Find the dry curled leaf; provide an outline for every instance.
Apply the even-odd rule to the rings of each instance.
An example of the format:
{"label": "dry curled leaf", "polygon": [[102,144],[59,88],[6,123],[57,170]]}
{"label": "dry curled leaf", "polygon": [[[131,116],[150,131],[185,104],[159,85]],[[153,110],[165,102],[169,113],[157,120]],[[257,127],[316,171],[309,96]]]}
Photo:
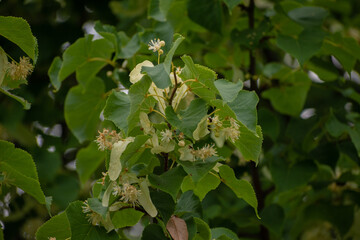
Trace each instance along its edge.
{"label": "dry curled leaf", "polygon": [[184,220],[173,215],[169,220],[166,226],[167,229],[174,240],[187,240],[188,238],[188,232],[186,223]]}

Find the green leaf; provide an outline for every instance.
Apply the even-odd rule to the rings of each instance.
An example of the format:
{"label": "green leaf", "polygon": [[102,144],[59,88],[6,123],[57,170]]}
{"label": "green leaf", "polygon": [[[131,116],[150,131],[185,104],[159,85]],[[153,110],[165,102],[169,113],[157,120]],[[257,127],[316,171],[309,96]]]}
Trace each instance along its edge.
{"label": "green leaf", "polygon": [[22,104],[24,109],[27,110],[31,108],[31,103],[28,102],[28,101],[21,97],[9,92],[4,86],[2,87],[0,87],[0,92],[3,93],[8,96],[19,102],[21,104]]}
{"label": "green leaf", "polygon": [[137,135],[134,140],[134,142],[132,142],[128,145],[126,149],[121,156],[121,162],[124,166],[131,167],[127,162],[134,156],[150,137],[151,136],[145,135]]}
{"label": "green leaf", "polygon": [[214,83],[220,94],[220,95],[225,102],[233,102],[236,98],[238,95],[239,91],[243,88],[243,84],[242,81],[238,81],[237,83],[230,82],[224,79],[219,79],[214,82]]}
{"label": "green leaf", "polygon": [[275,114],[275,113],[266,108],[262,108],[258,110],[259,125],[263,128],[262,129],[263,134],[268,136],[275,142],[280,133],[280,122],[278,118]]}
{"label": "green leaf", "polygon": [[328,11],[323,8],[319,7],[310,6],[306,6],[304,7],[296,8],[292,10],[287,13],[288,15],[291,19],[305,27],[317,27],[322,25],[324,18],[328,15]]}
{"label": "green leaf", "polygon": [[261,218],[261,222],[271,231],[279,237],[281,236],[282,231],[285,219],[285,215],[284,211],[281,206],[280,206],[276,204],[272,204],[270,205],[265,207],[260,214]]}
{"label": "green leaf", "polygon": [[236,29],[231,32],[231,39],[235,42],[239,43],[240,45],[245,47],[249,49],[255,49],[259,47],[260,42],[266,35],[271,29],[271,25],[269,20],[270,19],[266,18],[259,25],[259,26],[254,29],[250,28],[240,31]]}
{"label": "green leaf", "polygon": [[192,60],[190,56],[184,56],[180,58],[184,61],[185,65],[180,75],[183,81],[191,79],[196,81],[189,81],[185,83],[190,89],[193,93],[204,99],[205,101],[210,102],[211,100],[216,99],[216,94],[220,94],[215,86],[214,82],[218,75],[212,70],[206,67],[199,65],[195,65]]}
{"label": "green leaf", "polygon": [[193,191],[188,191],[184,193],[183,193],[178,200],[175,209],[175,214],[179,216],[186,213],[196,217],[202,217],[202,208],[201,203],[198,197],[194,195]]}
{"label": "green leaf", "polygon": [[168,239],[165,235],[163,230],[160,225],[156,224],[150,224],[146,226],[142,234],[141,240],[168,240]]}
{"label": "green leaf", "polygon": [[15,148],[14,144],[6,141],[0,140],[0,171],[5,173],[5,182],[20,188],[27,193],[31,195],[41,204],[45,204],[45,198],[44,194],[41,189],[37,174],[35,165],[32,158],[30,154],[18,148]]}
{"label": "green leaf", "polygon": [[336,117],[332,111],[331,111],[328,119],[325,124],[325,127],[331,136],[338,138],[339,137],[343,134],[347,132],[348,129],[349,131],[349,126],[345,124],[340,122]]}
{"label": "green leaf", "polygon": [[173,1],[174,0],[150,0],[149,4],[148,13],[148,17],[152,18],[158,21],[163,22],[167,20],[167,14],[170,8]]}
{"label": "green leaf", "polygon": [[177,196],[177,194],[180,189],[180,187],[184,177],[187,175],[181,167],[175,167],[166,172],[161,175],[150,174],[149,176],[149,180],[152,185],[157,188],[165,192],[170,194],[173,198],[175,200]]}
{"label": "green leaf", "polygon": [[213,175],[209,173],[208,173],[196,184],[194,183],[192,179],[189,175],[185,177],[181,186],[181,190],[184,192],[191,190],[193,191],[195,195],[199,197],[200,201],[202,201],[208,192],[217,188],[220,183],[220,179]]}
{"label": "green leaf", "polygon": [[196,217],[194,217],[195,222],[196,224],[197,232],[194,238],[194,240],[210,240],[211,238],[211,232],[209,227],[207,223],[201,219]]}
{"label": "green leaf", "polygon": [[217,239],[221,237],[221,236],[225,236],[229,238],[230,239],[235,240],[239,240],[238,236],[232,231],[229,229],[221,227],[217,227],[219,228],[212,228],[211,231],[211,239]]}
{"label": "green leaf", "polygon": [[83,213],[82,209],[83,203],[80,201],[75,201],[68,206],[66,210],[66,214],[70,224],[71,232],[71,238],[81,240],[90,240],[94,239],[99,240],[101,239],[118,240],[119,238],[118,234],[114,231],[107,233],[104,227],[95,226],[91,225],[88,220],[85,213]]}
{"label": "green leaf", "polygon": [[104,118],[111,121],[120,129],[126,133],[127,133],[128,126],[127,119],[130,113],[130,100],[129,95],[128,95],[123,92],[119,92],[113,91],[108,98],[104,109]]}
{"label": "green leaf", "polygon": [[108,207],[104,207],[102,204],[101,200],[97,198],[89,198],[87,199],[90,209],[93,211],[101,215],[103,219],[106,219],[106,216],[108,212]]}
{"label": "green leaf", "polygon": [[213,32],[221,33],[222,25],[222,10],[221,5],[219,0],[199,0],[195,1],[189,1],[187,7],[188,15],[191,20],[200,25]]}
{"label": "green leaf", "polygon": [[146,73],[151,79],[155,84],[157,87],[163,89],[168,87],[171,85],[171,81],[169,75],[169,74],[166,70],[164,62],[159,64],[153,67],[145,67],[147,66],[142,67],[142,69],[141,73]]}
{"label": "green leaf", "polygon": [[164,64],[165,70],[168,74],[169,75],[171,71],[171,65],[174,54],[178,47],[185,38],[182,36],[178,34],[175,34],[174,37],[174,39],[176,39],[173,43],[170,50],[169,51],[166,56],[164,60]]}
{"label": "green leaf", "polygon": [[140,111],[145,111],[143,112],[148,113],[153,106],[155,105],[156,101],[153,97],[147,97],[148,90],[151,84],[151,80],[146,76],[144,76],[141,80],[136,83],[132,85],[129,91],[130,103],[130,113],[128,117],[127,116],[128,128],[128,133],[130,133],[140,121],[139,118]]}
{"label": "green leaf", "polygon": [[236,178],[233,169],[226,165],[222,165],[219,169],[219,173],[225,184],[230,188],[231,188],[238,198],[241,198],[245,200],[249,205],[253,207],[257,216],[258,217],[259,217],[257,209],[258,205],[257,199],[255,193],[255,192],[250,183],[244,180],[240,180]]}
{"label": "green leaf", "polygon": [[354,38],[345,38],[343,37],[339,34],[334,34],[324,40],[323,49],[326,53],[330,55],[334,55],[336,59],[340,62],[345,70],[349,73],[352,71],[355,65],[357,59],[360,59],[360,47]]}
{"label": "green leaf", "polygon": [[65,106],[64,113],[66,122],[69,127],[71,131],[75,136],[81,143],[87,140],[93,140],[96,133],[97,128],[100,121],[99,117],[105,103],[103,96],[105,88],[103,83],[100,78],[93,78],[89,79],[85,86],[79,85],[71,88],[66,97],[65,102]]}
{"label": "green leaf", "polygon": [[257,119],[257,113],[256,108],[257,104],[259,101],[259,99],[255,91],[248,92],[250,91],[241,90],[234,101],[228,103],[228,106],[233,110],[236,115],[238,120],[242,123],[249,129],[252,131],[256,131]]}
{"label": "green leaf", "polygon": [[235,7],[241,3],[243,1],[241,0],[223,0],[223,1],[227,6],[229,10],[230,15],[231,13],[234,8]]}
{"label": "green leaf", "polygon": [[45,223],[37,230],[36,235],[36,239],[39,240],[47,240],[51,237],[58,239],[66,239],[71,237],[70,225],[65,212],[61,212],[63,213],[57,215],[53,217]]}
{"label": "green leaf", "polygon": [[150,192],[151,198],[153,202],[160,214],[165,224],[167,223],[170,218],[173,214],[175,209],[175,203],[171,195],[168,194],[162,191],[158,191],[152,191]]}
{"label": "green leaf", "polygon": [[140,48],[140,39],[138,34],[134,34],[130,40],[123,46],[122,45],[121,50],[118,58],[128,59],[134,56],[136,53]]}
{"label": "green leaf", "polygon": [[7,56],[4,50],[0,47],[0,86],[1,86],[7,71],[7,67],[8,61]]}
{"label": "green leaf", "polygon": [[299,35],[293,36],[279,35],[277,38],[277,45],[284,51],[289,53],[298,60],[301,65],[302,65],[309,59],[313,56],[321,49],[325,35],[325,33],[321,30],[305,29]]}
{"label": "green leaf", "polygon": [[296,187],[306,184],[317,170],[316,165],[311,161],[305,161],[299,162],[290,167],[288,165],[285,160],[281,159],[276,160],[278,161],[273,161],[270,168],[273,180],[276,186],[277,190],[282,191],[293,189]]}
{"label": "green leaf", "polygon": [[37,43],[35,38],[32,33],[29,25],[24,19],[16,17],[9,16],[5,17],[6,16],[0,16],[0,35],[1,35],[17,45],[36,63],[36,53]]}
{"label": "green leaf", "polygon": [[348,130],[351,140],[355,147],[357,151],[359,157],[360,155],[360,124],[358,123],[357,122],[353,128],[349,128],[349,130]]}
{"label": "green leaf", "polygon": [[60,89],[61,83],[59,80],[59,73],[62,66],[62,62],[61,58],[57,56],[57,57],[54,58],[48,71],[48,75],[50,79],[51,84],[54,86],[55,90],[56,91],[58,91]]}
{"label": "green leaf", "polygon": [[199,182],[216,164],[216,163],[219,158],[217,157],[211,157],[205,160],[205,162],[199,161],[194,162],[186,161],[179,161],[179,163],[183,168],[191,177],[192,179],[195,184]]}
{"label": "green leaf", "polygon": [[80,180],[82,184],[85,184],[86,182],[105,159],[105,153],[98,150],[98,146],[93,142],[92,142],[85,148],[80,149],[76,156],[76,170],[79,176]]}
{"label": "green leaf", "polygon": [[66,49],[63,55],[63,61],[62,66],[59,72],[58,81],[62,82],[65,79],[71,74],[76,71],[76,76],[79,83],[83,85],[87,83],[88,79],[92,79],[96,74],[100,70],[107,64],[105,61],[110,60],[111,55],[114,50],[112,44],[108,40],[104,39],[93,40],[93,35],[88,35],[84,38],[79,38],[76,42]]}
{"label": "green leaf", "polygon": [[176,127],[177,128],[187,136],[190,138],[193,138],[193,133],[197,127],[198,124],[203,118],[207,113],[207,106],[205,101],[201,99],[196,99],[192,101],[191,102],[189,106],[186,110],[180,112],[179,116],[177,116],[172,107],[168,106],[165,111],[167,119],[171,125]]}
{"label": "green leaf", "polygon": [[53,197],[53,202],[55,206],[55,204],[62,210],[66,208],[70,202],[74,201],[78,198],[79,190],[80,186],[79,185],[78,179],[74,176],[67,174],[68,175],[62,174],[58,174],[51,185],[47,185],[47,188],[43,189],[47,196],[48,195]]}
{"label": "green leaf", "polygon": [[116,211],[111,220],[114,225],[115,228],[122,228],[126,227],[133,226],[139,222],[144,213],[141,212],[136,210],[133,208],[126,208],[118,211]]}
{"label": "green leaf", "polygon": [[311,85],[311,81],[305,73],[301,72],[291,72],[283,77],[285,80],[282,81],[280,87],[274,87],[263,92],[262,95],[265,99],[269,99],[272,105],[278,112],[289,115],[294,116],[299,116],[302,110],[306,100],[308,90],[309,90]]}

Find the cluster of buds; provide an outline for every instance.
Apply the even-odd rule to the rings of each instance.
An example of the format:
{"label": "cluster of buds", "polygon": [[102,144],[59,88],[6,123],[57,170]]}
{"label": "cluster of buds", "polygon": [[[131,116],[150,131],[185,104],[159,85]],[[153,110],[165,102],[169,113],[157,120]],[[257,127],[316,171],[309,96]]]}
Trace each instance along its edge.
{"label": "cluster of buds", "polygon": [[208,158],[213,156],[217,156],[217,152],[215,148],[214,149],[214,144],[210,145],[208,144],[203,147],[199,149],[195,150],[196,149],[191,150],[191,154],[195,156],[195,157],[200,159],[204,161]]}
{"label": "cluster of buds", "polygon": [[234,142],[239,138],[240,134],[239,125],[235,119],[233,118],[229,118],[229,120],[228,120],[230,124],[226,124],[231,126],[227,127],[223,127],[224,123],[220,120],[218,116],[215,116],[208,121],[208,124],[213,126],[212,131],[214,132],[214,136],[217,137],[225,136],[223,137],[226,139],[228,139]]}
{"label": "cluster of buds", "polygon": [[89,205],[87,200],[85,200],[82,207],[82,212],[85,213],[88,220],[91,224],[95,226],[100,224],[102,220],[102,219],[101,215],[91,210],[91,209]]}
{"label": "cluster of buds", "polygon": [[7,70],[8,73],[12,80],[25,80],[29,74],[33,71],[33,66],[30,62],[30,59],[27,57],[21,57],[19,63],[17,63],[14,61],[13,61],[10,63],[8,63]]}
{"label": "cluster of buds", "polygon": [[121,196],[120,200],[124,202],[129,203],[130,203],[134,208],[136,204],[139,204],[138,199],[141,193],[141,190],[139,190],[134,186],[128,183],[124,183],[122,186],[122,187],[118,185],[114,186],[113,191],[113,195],[116,196]]}
{"label": "cluster of buds", "polygon": [[159,55],[163,54],[163,50],[161,49],[164,45],[165,47],[165,41],[158,39],[153,39],[155,40],[151,40],[148,45],[149,46],[148,50],[152,50],[154,52],[158,52]]}
{"label": "cluster of buds", "polygon": [[235,119],[231,118],[230,119],[230,127],[224,128],[225,138],[229,139],[233,142],[235,142],[239,137],[240,133],[239,126]]}
{"label": "cluster of buds", "polygon": [[103,129],[103,132],[98,131],[99,135],[98,135],[96,140],[95,141],[98,145],[99,150],[103,151],[107,149],[110,150],[112,149],[114,143],[119,142],[117,141],[121,140],[121,136],[114,130],[110,131],[107,129]]}

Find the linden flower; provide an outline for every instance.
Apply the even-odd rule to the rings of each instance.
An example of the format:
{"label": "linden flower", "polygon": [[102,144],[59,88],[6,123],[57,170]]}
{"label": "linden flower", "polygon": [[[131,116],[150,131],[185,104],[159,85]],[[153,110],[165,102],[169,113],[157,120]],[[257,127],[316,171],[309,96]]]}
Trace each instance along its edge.
{"label": "linden flower", "polygon": [[160,134],[162,135],[162,141],[165,142],[170,142],[170,141],[172,138],[172,134],[171,130],[167,129],[166,130],[161,132]]}
{"label": "linden flower", "polygon": [[50,237],[47,239],[52,240],[56,240],[56,237]]}
{"label": "linden flower", "polygon": [[126,202],[131,203],[135,208],[135,204],[138,203],[138,198],[141,193],[141,191],[136,189],[136,187],[127,183],[125,183],[124,185],[123,183],[122,196],[120,200]]}
{"label": "linden flower", "polygon": [[119,134],[114,130],[110,132],[108,129],[103,129],[103,132],[98,131],[99,134],[96,140],[95,141],[98,145],[99,150],[103,151],[106,149],[107,149],[111,150],[114,143],[115,143],[122,139],[121,138]]}
{"label": "linden flower", "polygon": [[194,156],[203,160],[203,161],[208,158],[212,156],[217,156],[217,153],[215,147],[214,149],[214,144],[212,145],[206,144],[203,148],[195,150],[192,150],[191,152]]}
{"label": "linden flower", "polygon": [[102,219],[102,217],[97,213],[92,211],[90,208],[87,200],[85,200],[83,205],[82,208],[82,212],[85,213],[88,220],[91,224],[95,226],[95,225],[99,225]]}
{"label": "linden flower", "polygon": [[153,39],[155,40],[151,40],[148,45],[149,46],[148,50],[152,50],[154,52],[159,52],[161,54],[164,52],[161,49],[161,47],[165,46],[165,41],[163,41],[159,39]]}
{"label": "linden flower", "polygon": [[7,67],[8,74],[9,74],[12,80],[25,80],[28,75],[33,71],[33,66],[30,62],[30,59],[27,57],[21,57],[19,63],[12,61],[12,63],[9,63]]}

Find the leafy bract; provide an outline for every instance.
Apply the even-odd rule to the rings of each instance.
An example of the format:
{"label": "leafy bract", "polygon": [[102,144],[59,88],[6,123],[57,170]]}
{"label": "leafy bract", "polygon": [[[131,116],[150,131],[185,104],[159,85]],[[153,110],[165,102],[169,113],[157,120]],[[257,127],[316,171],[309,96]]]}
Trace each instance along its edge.
{"label": "leafy bract", "polygon": [[0,140],[0,170],[5,176],[5,181],[10,184],[20,188],[26,192],[31,195],[41,204],[45,204],[45,197],[43,192],[41,189],[35,165],[32,158],[30,154],[18,148],[15,148],[14,144],[6,141]]}
{"label": "leafy bract", "polygon": [[151,84],[151,80],[146,76],[144,76],[140,81],[132,85],[129,91],[130,105],[130,112],[128,117],[127,118],[128,128],[128,132],[129,134],[139,122],[139,117],[140,111],[143,111],[147,113],[152,109],[155,104],[156,100],[152,97],[148,97],[147,94],[149,88]]}

